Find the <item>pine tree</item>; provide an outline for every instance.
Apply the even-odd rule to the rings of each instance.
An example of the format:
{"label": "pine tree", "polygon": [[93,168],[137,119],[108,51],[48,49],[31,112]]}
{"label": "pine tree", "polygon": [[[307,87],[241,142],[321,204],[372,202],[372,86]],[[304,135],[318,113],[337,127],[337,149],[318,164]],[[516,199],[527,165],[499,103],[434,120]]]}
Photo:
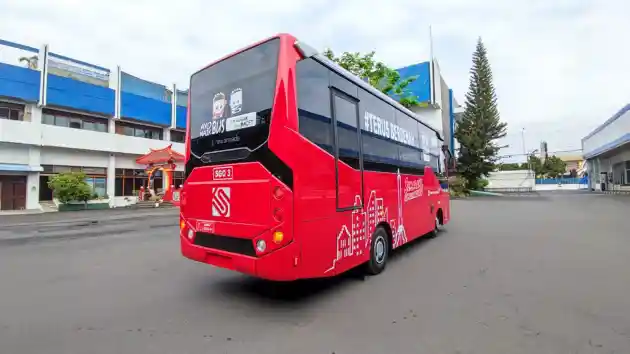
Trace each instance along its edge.
{"label": "pine tree", "polygon": [[495,141],[506,136],[507,124],[500,121],[496,95],[492,80],[492,74],[485,46],[479,37],[473,57],[473,63],[470,73],[469,89],[466,95],[465,110],[462,118],[455,131],[455,137],[460,144],[457,165],[458,173],[466,180],[468,189],[477,189],[482,176],[487,176],[494,168],[499,148]]}

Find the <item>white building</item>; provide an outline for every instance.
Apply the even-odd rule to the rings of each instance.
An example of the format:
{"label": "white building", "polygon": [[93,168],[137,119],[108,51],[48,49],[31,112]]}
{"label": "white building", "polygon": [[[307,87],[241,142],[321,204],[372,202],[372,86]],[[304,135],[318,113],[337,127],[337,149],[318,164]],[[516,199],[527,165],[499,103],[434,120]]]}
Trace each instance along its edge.
{"label": "white building", "polygon": [[[39,210],[51,207],[52,191],[47,185],[48,177],[59,172],[84,171],[95,194],[107,201],[111,208],[136,203],[140,186],[147,186],[146,166],[136,164],[135,160],[153,149],[162,149],[171,144],[174,151],[184,154],[185,121],[187,106],[186,93],[136,78],[117,69],[113,74],[108,69],[51,53],[45,45],[40,49],[0,40],[2,52],[0,67],[0,210]],[[183,184],[183,167],[180,162],[174,174],[173,185]],[[158,190],[165,187],[161,173],[154,175],[153,184]],[[21,57],[31,58],[27,66],[17,61]]]}
{"label": "white building", "polygon": [[586,163],[590,186],[591,190],[626,191],[630,192],[630,104],[628,104],[592,132],[582,139],[582,149]]}
{"label": "white building", "polygon": [[[82,171],[87,174],[95,192],[103,197],[109,197],[110,206],[115,207],[136,203],[139,187],[146,184],[145,166],[136,164],[135,159],[149,152],[149,148],[160,149],[172,143],[175,151],[184,152],[184,144],[174,141],[183,141],[183,131],[155,126],[134,124],[113,118],[74,112],[67,110],[39,108],[36,104],[8,102],[2,99],[0,106],[0,210],[24,209],[41,209],[40,203],[51,202],[53,193],[47,185],[48,176],[56,173],[70,171]],[[175,186],[183,182],[183,167],[180,163],[175,174]],[[6,112],[19,119],[6,119]],[[156,185],[160,184],[160,178],[156,176]]]}

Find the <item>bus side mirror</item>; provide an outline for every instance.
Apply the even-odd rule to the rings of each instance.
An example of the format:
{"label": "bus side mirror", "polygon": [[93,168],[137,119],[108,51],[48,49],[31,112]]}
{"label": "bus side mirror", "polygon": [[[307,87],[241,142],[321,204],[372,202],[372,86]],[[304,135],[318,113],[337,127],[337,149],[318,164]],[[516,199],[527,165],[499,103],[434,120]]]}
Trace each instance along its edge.
{"label": "bus side mirror", "polygon": [[457,170],[455,161],[453,160],[455,159],[450,159],[452,160],[449,164],[448,170],[448,174],[452,176],[453,175],[455,174]]}
{"label": "bus side mirror", "polygon": [[451,154],[449,147],[445,144],[443,145],[442,146],[442,150],[443,154],[445,157],[445,164],[447,167],[446,169],[449,175],[453,175],[456,171],[456,161],[455,157]]}

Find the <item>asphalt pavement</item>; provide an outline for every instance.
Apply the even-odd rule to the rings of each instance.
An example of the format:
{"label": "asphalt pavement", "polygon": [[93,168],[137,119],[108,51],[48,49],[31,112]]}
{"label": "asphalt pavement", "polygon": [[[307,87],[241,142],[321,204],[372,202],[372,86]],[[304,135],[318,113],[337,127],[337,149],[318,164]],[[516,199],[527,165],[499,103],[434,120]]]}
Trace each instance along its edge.
{"label": "asphalt pavement", "polygon": [[138,230],[144,231],[152,229],[177,225],[179,216],[179,208],[170,207],[171,208],[121,209],[96,210],[72,212],[56,212],[40,214],[8,215],[0,215],[0,246],[57,240],[116,235],[126,233],[132,233]]}
{"label": "asphalt pavement", "polygon": [[[130,353],[257,353],[343,354],[364,353],[482,353],[630,353],[630,217],[630,198],[578,193],[552,193],[530,198],[484,198],[453,201],[452,222],[437,239],[417,241],[397,252],[383,275],[363,279],[352,274],[332,279],[281,284],[267,282],[186,260],[180,255],[176,214],[171,225],[151,227],[151,220],[129,223],[114,231],[103,230],[102,237],[80,237],[73,239],[48,239],[37,242],[0,244],[0,352],[13,354]],[[94,232],[101,226],[90,225]]]}

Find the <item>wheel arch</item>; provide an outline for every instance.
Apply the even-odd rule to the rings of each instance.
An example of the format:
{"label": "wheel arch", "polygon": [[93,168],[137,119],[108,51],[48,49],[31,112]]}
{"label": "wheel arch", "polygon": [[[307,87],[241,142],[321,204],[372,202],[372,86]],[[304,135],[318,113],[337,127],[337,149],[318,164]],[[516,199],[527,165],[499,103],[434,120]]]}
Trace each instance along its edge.
{"label": "wheel arch", "polygon": [[388,222],[383,221],[376,225],[375,232],[378,227],[383,228],[387,234],[389,246],[390,246],[390,250],[393,249],[393,232],[391,227]]}

